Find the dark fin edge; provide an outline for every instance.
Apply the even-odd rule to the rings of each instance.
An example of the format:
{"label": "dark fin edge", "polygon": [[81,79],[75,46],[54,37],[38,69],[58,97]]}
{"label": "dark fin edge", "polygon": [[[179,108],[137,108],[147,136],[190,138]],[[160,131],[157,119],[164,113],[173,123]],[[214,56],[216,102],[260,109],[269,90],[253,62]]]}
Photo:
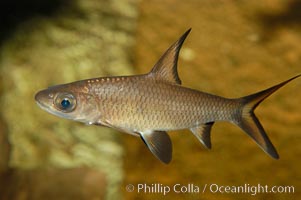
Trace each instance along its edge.
{"label": "dark fin edge", "polygon": [[211,129],[214,123],[215,122],[208,122],[210,123],[203,124],[197,127],[190,128],[190,130],[198,139],[207,149],[211,149],[211,140],[210,135]]}
{"label": "dark fin edge", "polygon": [[141,138],[146,145],[155,157],[159,159],[161,161],[166,164],[170,163],[170,162],[172,158],[172,144],[171,140],[169,136],[166,132],[162,131],[153,131],[149,133],[141,133],[140,132]]}
{"label": "dark fin edge", "polygon": [[236,122],[238,126],[248,134],[265,152],[273,158],[277,159],[280,157],[279,156],[275,148],[268,137],[263,127],[257,118],[254,113],[254,111],[259,104],[265,99],[287,83],[301,76],[301,74],[274,86],[267,89],[259,92],[239,99],[243,105],[241,116],[241,118]]}
{"label": "dark fin edge", "polygon": [[181,47],[185,40],[187,36],[190,33],[191,29],[190,27],[173,45],[170,46],[157,62],[154,66],[149,74],[151,76],[157,77],[158,78],[172,83],[181,84],[181,81],[178,74],[177,67],[178,58]]}

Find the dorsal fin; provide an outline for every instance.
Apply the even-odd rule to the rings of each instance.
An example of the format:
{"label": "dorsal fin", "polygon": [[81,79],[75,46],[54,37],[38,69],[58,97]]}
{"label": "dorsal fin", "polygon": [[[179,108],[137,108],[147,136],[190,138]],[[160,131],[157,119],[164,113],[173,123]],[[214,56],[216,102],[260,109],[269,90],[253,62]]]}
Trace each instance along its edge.
{"label": "dorsal fin", "polygon": [[191,30],[192,29],[188,29],[174,44],[170,46],[167,50],[161,57],[154,66],[150,73],[151,76],[154,76],[162,80],[165,80],[172,83],[181,84],[181,81],[178,75],[177,68],[177,63],[180,49],[187,36]]}

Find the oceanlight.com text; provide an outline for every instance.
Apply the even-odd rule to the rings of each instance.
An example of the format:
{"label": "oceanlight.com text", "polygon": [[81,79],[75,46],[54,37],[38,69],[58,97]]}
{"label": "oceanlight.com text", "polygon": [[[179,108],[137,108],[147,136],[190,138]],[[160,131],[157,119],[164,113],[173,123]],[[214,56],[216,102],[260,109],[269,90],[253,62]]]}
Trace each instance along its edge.
{"label": "oceanlight.com text", "polygon": [[167,185],[159,183],[154,183],[150,184],[144,183],[140,183],[136,184],[130,184],[126,185],[126,192],[132,192],[150,194],[157,194],[168,195],[169,193],[194,194],[203,194],[208,192],[215,194],[248,194],[254,196],[258,194],[275,194],[277,193],[294,194],[296,187],[287,185],[286,186],[274,185],[276,186],[271,186],[264,184],[260,184],[260,183],[252,185],[247,183],[240,185],[222,185],[213,183],[209,184],[200,185],[191,183],[185,184],[179,184],[177,183],[173,185]]}
{"label": "oceanlight.com text", "polygon": [[228,194],[232,193],[236,193],[241,194],[246,193],[254,196],[255,195],[261,193],[275,193],[273,194],[280,193],[291,193],[293,194],[295,189],[294,186],[271,186],[259,184],[255,185],[246,184],[237,186],[222,185],[214,184],[210,184],[209,187],[209,191],[212,193],[228,193]]}

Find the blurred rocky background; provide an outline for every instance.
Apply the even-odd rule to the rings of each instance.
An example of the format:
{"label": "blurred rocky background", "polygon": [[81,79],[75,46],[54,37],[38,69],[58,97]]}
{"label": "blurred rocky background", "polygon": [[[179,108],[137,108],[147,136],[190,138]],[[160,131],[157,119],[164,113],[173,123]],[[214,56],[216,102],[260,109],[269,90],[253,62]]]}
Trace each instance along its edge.
{"label": "blurred rocky background", "polygon": [[[216,123],[212,130],[212,150],[206,150],[189,131],[170,132],[174,147],[173,160],[168,166],[155,159],[140,140],[130,135],[118,133],[106,128],[89,126],[55,117],[38,108],[33,99],[35,92],[51,85],[100,76],[146,73],[161,55],[185,30],[192,27],[192,31],[183,45],[179,62],[179,72],[183,85],[207,92],[231,98],[244,96],[269,87],[301,72],[301,0],[272,0],[254,1],[232,0],[227,1],[215,0],[59,0],[26,0],[3,0],[0,4],[0,57],[0,106],[1,110],[0,131],[0,199],[171,199],[300,199],[301,175],[300,169],[301,145],[301,95],[300,91],[301,80],[296,80],[277,92],[258,107],[256,113],[280,154],[280,160],[274,160],[269,157],[247,136],[238,128],[228,123]],[[185,185],[192,183],[201,187],[205,184],[217,184],[225,186],[254,185],[260,184],[271,186],[294,186],[294,193],[260,193],[253,196],[247,193],[243,194],[191,193],[180,194],[172,192],[165,196],[159,193],[127,192],[126,187],[129,183],[135,186],[140,183],[172,185],[179,184]]]}
{"label": "blurred rocky background", "polygon": [[1,61],[0,65],[1,79],[1,88],[0,161],[1,182],[0,189],[0,199],[29,199],[121,199],[120,185],[124,175],[122,168],[123,158],[123,150],[118,134],[111,129],[101,128],[59,119],[42,111],[35,105],[34,96],[37,91],[51,85],[79,80],[96,76],[123,75],[133,74],[132,56],[137,15],[137,0],[39,0],[3,0],[0,4],[0,33]]}

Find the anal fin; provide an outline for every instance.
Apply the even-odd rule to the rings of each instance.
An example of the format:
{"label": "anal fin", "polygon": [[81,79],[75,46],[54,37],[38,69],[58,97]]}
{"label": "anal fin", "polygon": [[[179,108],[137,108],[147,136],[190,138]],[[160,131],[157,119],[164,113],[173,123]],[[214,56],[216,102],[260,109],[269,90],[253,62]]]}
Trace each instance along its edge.
{"label": "anal fin", "polygon": [[167,164],[171,161],[172,157],[172,143],[170,138],[168,134],[164,131],[153,131],[149,132],[140,132],[141,137],[143,141],[149,149],[153,154],[156,157],[161,161],[166,164]]}
{"label": "anal fin", "polygon": [[210,123],[203,124],[197,127],[190,128],[190,130],[198,139],[206,148],[211,149],[211,144],[210,133],[212,126],[215,123],[213,122],[208,122]]}

